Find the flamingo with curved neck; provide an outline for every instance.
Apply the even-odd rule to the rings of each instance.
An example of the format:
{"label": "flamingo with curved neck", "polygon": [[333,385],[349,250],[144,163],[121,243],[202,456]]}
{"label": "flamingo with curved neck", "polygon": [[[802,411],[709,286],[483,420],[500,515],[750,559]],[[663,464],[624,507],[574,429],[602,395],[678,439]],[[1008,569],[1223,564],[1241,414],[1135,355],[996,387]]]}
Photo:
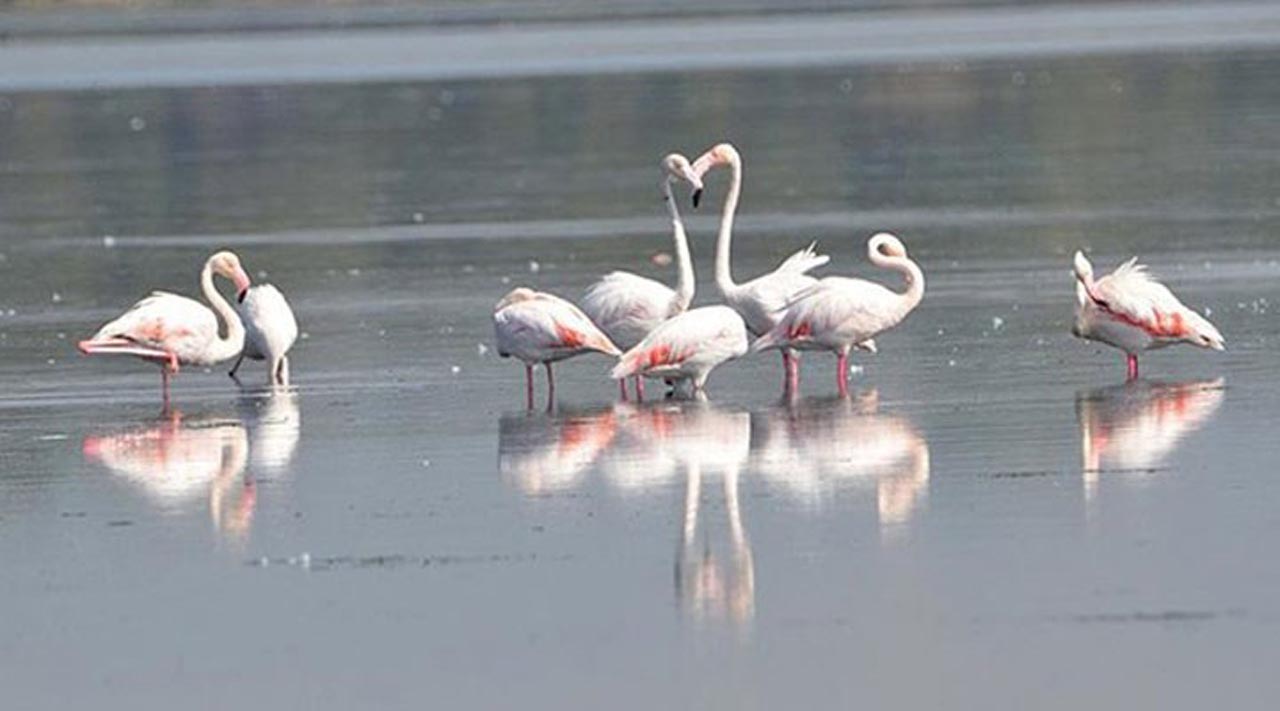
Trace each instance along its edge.
{"label": "flamingo with curved neck", "polygon": [[[715,255],[715,283],[724,302],[740,314],[751,332],[759,337],[770,331],[777,323],[784,309],[796,295],[818,282],[806,273],[828,262],[830,257],[814,253],[814,243],[792,254],[773,271],[742,284],[735,283],[731,271],[731,243],[733,226],[741,194],[743,171],[741,155],[730,143],[720,143],[694,161],[694,171],[699,177],[715,167],[728,166],[731,172],[731,180],[722,210]],[[799,370],[798,353],[789,348],[782,348],[786,384],[789,389],[798,386]],[[695,207],[701,195],[699,190],[695,195]]]}
{"label": "flamingo with curved neck", "polygon": [[[89,339],[79,342],[78,349],[86,355],[131,355],[162,366],[162,390],[166,409],[168,405],[170,375],[178,373],[180,364],[209,365],[230,359],[241,353],[246,333],[234,308],[220,295],[213,282],[215,273],[235,283],[238,296],[242,299],[251,282],[234,252],[220,251],[206,260],[200,276],[201,289],[209,307],[190,298],[167,292],[157,291],[137,302],[121,316],[103,326]],[[226,326],[226,336],[220,335],[219,316]]]}
{"label": "flamingo with curved neck", "polygon": [[[675,152],[662,159],[663,178],[660,185],[672,222],[672,236],[677,267],[677,284],[674,290],[662,283],[630,272],[614,271],[595,282],[585,292],[581,302],[582,311],[621,349],[627,350],[635,346],[663,322],[686,311],[691,303],[695,292],[695,280],[686,233],[672,190],[674,182],[681,181],[688,183],[696,195],[702,188],[701,180],[686,157]],[[643,380],[637,376],[635,380],[636,396],[643,398]],[[620,391],[624,400],[627,396],[625,380],[620,380]]]}
{"label": "flamingo with curved neck", "polygon": [[868,240],[868,258],[875,266],[900,273],[906,281],[906,289],[900,293],[873,282],[849,277],[826,277],[800,295],[785,311],[775,327],[752,344],[752,352],[775,348],[792,348],[802,350],[827,350],[837,353],[837,385],[841,395],[848,396],[848,358],[851,348],[858,347],[874,351],[874,338],[902,321],[922,300],[925,288],[923,272],[917,264],[909,258],[905,247],[899,239],[888,233],[878,233]]}

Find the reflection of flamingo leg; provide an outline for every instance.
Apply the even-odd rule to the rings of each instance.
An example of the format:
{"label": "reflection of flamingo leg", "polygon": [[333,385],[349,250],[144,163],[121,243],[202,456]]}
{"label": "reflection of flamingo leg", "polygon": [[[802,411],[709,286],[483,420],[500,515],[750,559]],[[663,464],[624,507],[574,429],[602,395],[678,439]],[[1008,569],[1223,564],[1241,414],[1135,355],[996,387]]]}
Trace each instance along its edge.
{"label": "reflection of flamingo leg", "polygon": [[533,406],[534,391],[533,386],[533,368],[532,364],[526,364],[526,394],[527,408],[531,410]]}
{"label": "reflection of flamingo leg", "polygon": [[694,538],[696,531],[700,500],[700,467],[696,464],[689,464],[687,468],[685,509],[682,536],[683,543],[687,546]]}
{"label": "reflection of flamingo leg", "polygon": [[1131,380],[1137,379],[1139,374],[1138,365],[1138,360],[1136,354],[1127,354],[1127,378]]}
{"label": "reflection of flamingo leg", "polygon": [[620,393],[620,397],[621,401],[626,402],[628,399],[628,394],[626,382],[625,378],[619,379]]}

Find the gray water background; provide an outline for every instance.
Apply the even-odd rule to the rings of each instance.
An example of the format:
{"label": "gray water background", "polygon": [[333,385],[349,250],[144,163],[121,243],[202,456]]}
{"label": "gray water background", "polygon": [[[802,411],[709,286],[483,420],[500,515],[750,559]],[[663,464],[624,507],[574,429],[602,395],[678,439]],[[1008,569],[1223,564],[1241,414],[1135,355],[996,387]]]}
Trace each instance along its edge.
{"label": "gray water background", "polygon": [[[584,72],[459,79],[9,91],[0,96],[0,593],[0,678],[7,708],[671,707],[1264,707],[1274,697],[1278,577],[1269,548],[1278,533],[1275,419],[1280,194],[1277,190],[1280,42],[1195,48],[1157,40],[1146,49],[1039,56],[997,51],[790,65],[598,72],[600,57],[582,59]],[[725,138],[744,152],[747,173],[733,265],[739,279],[762,272],[811,239],[834,258],[826,271],[889,280],[865,264],[864,239],[879,228],[897,231],[928,275],[926,301],[861,364],[853,402],[834,401],[833,358],[808,355],[800,401],[779,403],[781,367],[774,357],[748,357],[713,374],[710,403],[616,404],[603,357],[563,363],[555,413],[523,411],[521,369],[488,351],[492,303],[520,282],[569,296],[614,267],[670,280],[649,258],[671,247],[657,187],[657,159],[672,149],[692,155]],[[262,393],[255,363],[241,392],[218,370],[185,369],[173,389],[178,418],[160,413],[156,370],[136,362],[80,359],[71,345],[154,287],[194,294],[203,257],[225,245],[290,297],[305,332],[293,355],[294,395]],[[1121,354],[1071,339],[1070,252],[1089,247],[1101,269],[1138,253],[1192,306],[1208,310],[1229,341],[1226,354],[1176,348],[1143,357],[1145,382],[1125,387]],[[702,303],[715,303],[710,274],[714,220],[727,180],[710,179],[707,207],[689,219]]]}

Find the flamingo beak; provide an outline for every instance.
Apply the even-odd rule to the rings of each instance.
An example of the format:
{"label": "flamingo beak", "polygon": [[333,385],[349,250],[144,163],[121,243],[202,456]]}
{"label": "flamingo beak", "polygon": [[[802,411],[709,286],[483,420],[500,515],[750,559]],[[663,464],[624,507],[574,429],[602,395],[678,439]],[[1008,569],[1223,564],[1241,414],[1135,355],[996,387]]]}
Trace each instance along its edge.
{"label": "flamingo beak", "polygon": [[251,284],[250,279],[243,269],[237,269],[232,278],[236,288],[237,294],[237,299],[239,303],[243,303]]}
{"label": "flamingo beak", "polygon": [[691,199],[693,208],[698,209],[703,191],[702,187],[698,187],[693,190]]}

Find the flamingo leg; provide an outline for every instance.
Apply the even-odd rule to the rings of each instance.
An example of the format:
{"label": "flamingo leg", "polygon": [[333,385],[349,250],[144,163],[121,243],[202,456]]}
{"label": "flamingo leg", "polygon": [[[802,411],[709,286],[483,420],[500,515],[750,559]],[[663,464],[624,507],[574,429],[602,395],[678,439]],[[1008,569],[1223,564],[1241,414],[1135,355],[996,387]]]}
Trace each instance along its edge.
{"label": "flamingo leg", "polygon": [[849,396],[848,385],[848,351],[842,351],[838,354],[837,365],[837,383],[840,396],[845,397]]}
{"label": "flamingo leg", "polygon": [[533,389],[533,367],[530,363],[525,365],[526,373],[526,393],[527,409],[533,410],[534,387]]}
{"label": "flamingo leg", "polygon": [[799,353],[788,349],[783,351],[786,374],[786,378],[785,389],[791,392],[798,392],[799,384],[800,358]]}
{"label": "flamingo leg", "polygon": [[783,348],[781,352],[784,368],[784,389],[792,387],[791,386],[792,358],[790,350]]}
{"label": "flamingo leg", "polygon": [[170,372],[167,366],[162,366],[161,372],[162,376],[162,391],[163,411],[167,412],[170,408],[169,383],[170,377]]}
{"label": "flamingo leg", "polygon": [[278,368],[278,374],[279,384],[287,388],[290,384],[289,365],[289,361],[287,356],[282,356]]}
{"label": "flamingo leg", "polygon": [[547,407],[548,411],[552,411],[555,398],[555,385],[553,372],[551,362],[546,362],[545,365],[548,381],[548,390]]}
{"label": "flamingo leg", "polygon": [[1136,354],[1127,354],[1127,379],[1132,380],[1137,379],[1139,374],[1138,361]]}
{"label": "flamingo leg", "polygon": [[619,378],[620,394],[620,398],[622,402],[626,402],[628,399],[628,394],[626,382],[626,378]]}
{"label": "flamingo leg", "polygon": [[642,376],[636,374],[635,379],[635,389],[637,402],[643,402],[644,394],[644,381]]}
{"label": "flamingo leg", "polygon": [[231,370],[227,373],[233,380],[237,378],[236,374],[244,359],[243,351],[237,359]]}

